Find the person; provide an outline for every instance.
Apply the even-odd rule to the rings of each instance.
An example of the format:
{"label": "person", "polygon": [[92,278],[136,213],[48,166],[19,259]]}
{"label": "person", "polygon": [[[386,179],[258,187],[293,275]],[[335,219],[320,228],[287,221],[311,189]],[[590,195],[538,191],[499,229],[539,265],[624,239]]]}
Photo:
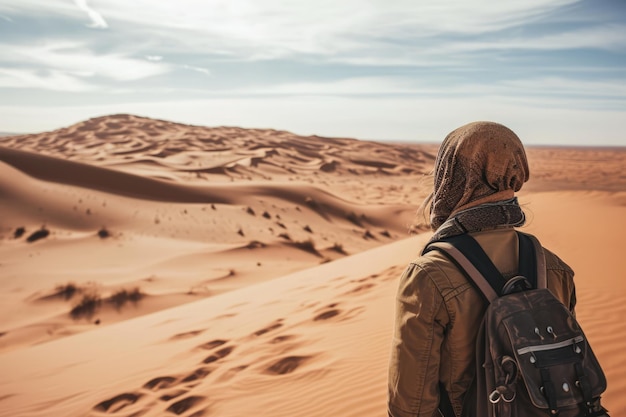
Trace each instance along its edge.
{"label": "person", "polygon": [[[409,264],[401,276],[397,293],[395,320],[388,379],[388,417],[430,417],[444,415],[437,410],[446,408],[456,416],[461,416],[464,403],[472,400],[469,390],[475,375],[475,347],[478,330],[487,305],[479,292],[447,257],[439,251],[430,251]],[[451,132],[442,143],[435,161],[433,190],[428,200],[430,204],[430,224],[434,234],[431,241],[468,232],[482,247],[504,278],[515,277],[518,266],[518,242],[515,228],[525,224],[525,216],[515,194],[529,178],[529,169],[524,148],[517,134],[501,124],[490,122],[473,122]],[[572,269],[557,256],[544,248],[546,262],[548,288],[573,314],[576,300]]]}

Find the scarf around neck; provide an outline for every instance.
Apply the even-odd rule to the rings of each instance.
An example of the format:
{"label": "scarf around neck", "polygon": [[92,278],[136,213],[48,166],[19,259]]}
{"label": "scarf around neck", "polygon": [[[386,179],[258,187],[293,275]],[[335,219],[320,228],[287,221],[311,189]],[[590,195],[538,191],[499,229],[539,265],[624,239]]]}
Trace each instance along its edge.
{"label": "scarf around neck", "polygon": [[428,243],[465,233],[472,233],[480,231],[511,227],[517,227],[522,226],[525,222],[525,216],[518,202],[516,197],[507,200],[479,205],[458,212],[442,224],[435,232]]}

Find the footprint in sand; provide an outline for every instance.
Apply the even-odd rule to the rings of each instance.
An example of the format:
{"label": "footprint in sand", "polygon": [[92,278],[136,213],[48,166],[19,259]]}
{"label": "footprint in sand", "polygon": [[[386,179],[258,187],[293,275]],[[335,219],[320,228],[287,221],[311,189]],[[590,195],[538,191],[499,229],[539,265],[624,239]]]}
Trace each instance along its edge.
{"label": "footprint in sand", "polygon": [[216,339],[203,344],[197,347],[206,350],[211,350],[222,345],[223,345],[228,342],[228,340]]}
{"label": "footprint in sand", "polygon": [[355,317],[366,309],[363,307],[358,307],[345,311],[336,307],[338,306],[338,303],[333,303],[328,305],[317,314],[313,319],[314,322],[325,321],[333,319],[339,321],[343,321],[351,319]]}
{"label": "footprint in sand", "polygon": [[198,368],[190,374],[185,377],[181,380],[181,383],[186,383],[196,381],[200,379],[202,379],[209,375],[212,371],[213,370],[205,367],[200,367],[202,368]]}
{"label": "footprint in sand", "polygon": [[339,286],[338,288],[344,286],[350,286],[353,287],[341,295],[352,295],[359,294],[367,292],[376,286],[378,282],[385,281],[394,280],[399,276],[399,271],[397,267],[392,267],[380,274],[374,274],[358,279],[351,280],[348,282]]}
{"label": "footprint in sand", "polygon": [[333,303],[328,305],[327,305],[322,312],[316,315],[313,320],[316,321],[328,320],[341,314],[341,310],[334,307],[337,307],[338,303]]}
{"label": "footprint in sand", "polygon": [[287,356],[273,363],[265,369],[265,373],[273,375],[283,375],[288,374],[294,372],[298,368],[304,363],[312,357],[310,356]]}
{"label": "footprint in sand", "polygon": [[180,333],[175,335],[169,338],[171,339],[168,340],[178,340],[185,339],[197,336],[205,331],[205,329],[200,329],[202,330],[197,330]]}
{"label": "footprint in sand", "polygon": [[237,313],[227,313],[215,317],[215,319],[225,319],[234,317],[238,315]]}
{"label": "footprint in sand", "polygon": [[[206,398],[202,396],[189,396],[170,405],[166,410],[167,411],[174,414],[179,415],[184,413],[203,401]],[[194,415],[199,416],[203,414],[194,413]]]}
{"label": "footprint in sand", "polygon": [[233,351],[235,347],[234,346],[231,346],[220,349],[211,355],[205,358],[202,362],[206,364],[210,363],[215,362],[227,356]]}
{"label": "footprint in sand", "polygon": [[142,396],[142,394],[136,393],[124,393],[116,396],[110,399],[103,401],[95,406],[94,409],[97,411],[101,411],[109,413],[116,413],[124,408],[137,402]]}
{"label": "footprint in sand", "polygon": [[375,287],[376,284],[372,283],[364,283],[366,284],[359,285],[344,293],[342,294],[346,295],[350,295],[363,293]]}
{"label": "footprint in sand", "polygon": [[283,319],[278,319],[276,322],[253,333],[254,336],[260,336],[265,334],[271,331],[279,328],[283,326],[283,322],[282,324]]}
{"label": "footprint in sand", "polygon": [[174,391],[168,392],[159,397],[160,400],[166,402],[178,397],[189,392],[186,390],[176,390]]}
{"label": "footprint in sand", "polygon": [[334,317],[338,316],[341,312],[341,310],[337,309],[333,309],[331,308],[315,316],[313,320],[316,321],[327,320]]}
{"label": "footprint in sand", "polygon": [[[131,392],[123,393],[97,404],[93,409],[97,411],[114,414],[139,401],[145,394]],[[178,384],[178,378],[170,376],[163,376],[154,378],[144,384],[142,388],[152,391],[158,391],[174,387]],[[174,403],[169,406],[166,411],[179,415],[193,407],[205,397],[197,396],[190,396]],[[212,369],[206,367],[202,367],[197,369],[190,374],[181,379],[179,383],[187,383],[203,379],[211,373]],[[188,389],[175,389],[162,393],[158,400],[167,402],[188,393]],[[203,415],[205,410],[201,410],[197,416]]]}
{"label": "footprint in sand", "polygon": [[280,335],[282,336],[277,336],[275,337],[271,340],[270,341],[271,344],[276,344],[281,343],[288,340],[294,339],[296,337],[293,335]]}
{"label": "footprint in sand", "polygon": [[143,387],[152,391],[156,391],[170,387],[178,380],[174,377],[168,376],[162,377],[157,377],[149,381],[143,385]]}
{"label": "footprint in sand", "polygon": [[228,369],[221,375],[219,377],[216,381],[220,383],[223,383],[228,381],[240,374],[241,372],[246,370],[246,369],[250,366],[246,364],[247,365],[242,365],[238,366]]}

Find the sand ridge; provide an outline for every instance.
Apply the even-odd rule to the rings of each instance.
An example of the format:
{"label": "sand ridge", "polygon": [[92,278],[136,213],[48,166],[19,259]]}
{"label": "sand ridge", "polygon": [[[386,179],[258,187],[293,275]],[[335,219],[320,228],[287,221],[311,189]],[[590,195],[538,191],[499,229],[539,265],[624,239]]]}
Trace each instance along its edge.
{"label": "sand ridge", "polygon": [[321,173],[349,173],[362,175],[381,173],[420,174],[433,163],[434,155],[426,150],[410,146],[392,145],[339,138],[303,137],[283,131],[222,127],[214,128],[186,125],[129,115],[113,115],[88,120],[53,132],[0,138],[0,146],[79,161],[158,177],[167,172],[167,176],[190,182],[225,176],[235,179],[250,178],[268,179],[273,175],[317,175]]}

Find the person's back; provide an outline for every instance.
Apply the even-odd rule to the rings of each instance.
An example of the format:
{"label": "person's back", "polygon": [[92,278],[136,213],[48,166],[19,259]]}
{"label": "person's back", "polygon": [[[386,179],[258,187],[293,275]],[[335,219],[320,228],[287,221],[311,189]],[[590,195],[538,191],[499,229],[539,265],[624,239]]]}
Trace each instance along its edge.
{"label": "person's back", "polygon": [[[440,402],[450,403],[456,416],[460,416],[464,400],[475,374],[475,345],[477,333],[487,305],[479,293],[455,264],[439,251],[432,251],[417,259],[409,265],[401,277],[397,297],[394,337],[389,370],[389,391],[388,412],[391,417],[437,416]],[[503,125],[487,122],[478,122],[456,129],[444,141],[437,157],[431,211],[431,225],[435,231],[431,241],[468,232],[477,240],[504,278],[511,277],[518,272],[518,243],[514,228],[523,225],[525,217],[514,196],[528,178],[528,167],[523,146],[515,134]],[[545,249],[548,289],[573,312],[576,301],[572,270],[554,254]]]}
{"label": "person's back", "polygon": [[[410,264],[401,279],[397,302],[402,305],[396,309],[403,317],[396,317],[396,323],[405,323],[402,327],[396,327],[396,337],[404,348],[394,351],[396,356],[391,359],[399,365],[391,368],[390,382],[394,381],[390,393],[390,415],[395,417],[416,416],[433,416],[439,405],[438,391],[444,389],[455,412],[460,415],[465,394],[474,377],[476,334],[481,322],[486,305],[480,294],[468,281],[464,274],[439,251],[432,251]],[[480,232],[472,234],[504,276],[513,277],[517,267],[517,237],[513,228]],[[545,249],[548,287],[558,299],[573,311],[575,303],[575,295],[572,270],[554,254]],[[421,349],[421,353],[428,355],[428,367],[421,366],[424,362],[415,360],[415,352]],[[419,297],[428,293],[428,299]],[[430,340],[423,338],[427,334],[431,336]]]}

